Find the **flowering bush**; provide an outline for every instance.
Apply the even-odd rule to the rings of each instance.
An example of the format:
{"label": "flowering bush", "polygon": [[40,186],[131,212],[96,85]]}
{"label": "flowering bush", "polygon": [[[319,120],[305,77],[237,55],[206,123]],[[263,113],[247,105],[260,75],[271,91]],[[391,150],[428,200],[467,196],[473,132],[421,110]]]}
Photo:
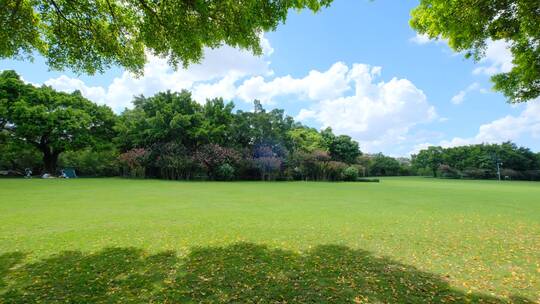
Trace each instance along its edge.
{"label": "flowering bush", "polygon": [[135,148],[119,155],[119,161],[123,167],[125,176],[138,177],[145,177],[145,167],[148,161],[149,153],[146,149],[142,148]]}
{"label": "flowering bush", "polygon": [[201,147],[196,151],[193,157],[196,163],[200,165],[205,171],[210,179],[216,179],[217,175],[217,171],[219,167],[225,164],[229,164],[231,167],[239,162],[241,158],[239,153],[233,149],[220,146],[216,144],[209,144]]}

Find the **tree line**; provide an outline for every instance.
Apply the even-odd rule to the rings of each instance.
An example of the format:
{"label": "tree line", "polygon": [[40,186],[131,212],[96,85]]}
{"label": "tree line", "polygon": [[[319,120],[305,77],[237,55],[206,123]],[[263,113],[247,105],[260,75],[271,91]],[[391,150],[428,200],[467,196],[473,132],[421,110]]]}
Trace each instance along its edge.
{"label": "tree line", "polygon": [[431,175],[435,177],[450,178],[462,178],[485,179],[498,178],[500,173],[501,178],[510,179],[535,180],[540,180],[540,153],[534,153],[530,149],[523,147],[519,147],[515,144],[511,142],[505,142],[501,144],[481,144],[444,148],[437,146],[433,146],[423,150],[417,154],[412,156],[412,164],[417,173],[423,175]]}
{"label": "tree line", "polygon": [[517,174],[503,173],[518,178],[530,178],[539,167],[539,155],[509,143],[498,145],[482,145],[447,149],[432,147],[409,158],[395,158],[380,154],[363,154],[357,142],[347,135],[335,135],[330,127],[319,131],[297,122],[280,109],[267,110],[255,99],[253,111],[235,110],[235,105],[220,98],[209,99],[205,104],[198,104],[188,91],[176,92],[161,92],[150,97],[140,96],[133,98],[133,109],[126,109],[118,116],[106,105],[98,105],[86,99],[77,91],[70,93],[58,92],[47,86],[38,87],[25,83],[14,70],[0,73],[0,171],[19,175],[28,167],[35,172],[57,174],[60,167],[74,167],[81,176],[114,176],[147,177],[178,180],[235,180],[356,180],[360,177],[375,176],[420,175],[430,174],[441,177],[454,177],[492,178],[494,170],[493,155],[500,157],[504,164],[504,170],[514,170]]}

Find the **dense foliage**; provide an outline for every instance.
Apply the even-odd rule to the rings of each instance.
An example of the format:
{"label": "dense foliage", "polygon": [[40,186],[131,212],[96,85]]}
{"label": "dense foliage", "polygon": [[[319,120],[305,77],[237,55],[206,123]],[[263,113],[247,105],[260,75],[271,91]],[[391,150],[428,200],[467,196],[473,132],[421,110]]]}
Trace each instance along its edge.
{"label": "dense foliage", "polygon": [[421,0],[419,6],[412,11],[411,26],[420,32],[427,35],[431,38],[438,38],[447,39],[450,47],[459,52],[464,52],[466,56],[479,60],[484,56],[484,52],[489,41],[502,40],[509,44],[513,59],[513,68],[508,72],[494,75],[492,79],[495,84],[494,88],[507,96],[511,102],[520,102],[534,99],[540,95],[540,0],[483,0],[473,1]]}
{"label": "dense foliage", "polygon": [[257,54],[261,54],[260,33],[273,30],[281,23],[285,22],[289,9],[309,9],[315,12],[330,4],[332,0],[283,0],[211,1],[161,0],[157,1],[141,0],[96,0],[0,0],[0,58],[21,57],[32,57],[36,52],[46,58],[49,66],[54,69],[70,69],[91,74],[103,71],[112,65],[118,65],[135,72],[142,72],[146,57],[146,52],[162,57],[166,57],[172,65],[187,64],[199,61],[203,56],[204,47],[215,48],[224,44],[250,50]]}
{"label": "dense foliage", "polygon": [[496,178],[498,173],[497,170],[497,163],[499,164],[501,177],[508,179],[517,179],[540,180],[540,153],[535,154],[527,148],[517,146],[510,142],[499,144],[482,144],[447,148],[437,147],[433,147],[420,151],[417,155],[413,155],[412,160],[413,167],[421,174],[450,178]]}
{"label": "dense foliage", "polygon": [[[330,128],[320,132],[302,125],[279,109],[268,111],[264,109],[260,102],[255,101],[253,112],[238,111],[234,113],[233,103],[226,103],[220,98],[211,99],[202,105],[193,100],[189,92],[183,91],[178,93],[163,92],[151,97],[140,96],[134,99],[134,108],[127,110],[119,117],[116,129],[117,133],[116,142],[122,154],[120,155],[126,175],[141,176],[130,172],[146,168],[144,175],[168,179],[207,179],[216,180],[249,179],[274,180],[279,179],[332,180],[357,179],[346,174],[346,169],[355,165],[360,152],[358,144],[347,136],[335,136]],[[144,160],[135,152],[145,150]]]}
{"label": "dense foliage", "polygon": [[59,155],[65,151],[74,151],[89,147],[96,149],[103,145],[107,145],[107,141],[114,135],[113,128],[115,121],[115,116],[111,109],[106,106],[99,106],[85,98],[77,90],[71,94],[58,92],[47,86],[37,88],[29,84],[25,84],[14,71],[5,71],[0,74],[0,129],[2,133],[2,140],[12,145],[34,146],[42,155],[45,172],[55,173]]}
{"label": "dense foliage", "polygon": [[[262,54],[261,33],[274,30],[281,23],[285,22],[290,9],[309,9],[315,12],[331,4],[333,0],[250,0],[246,1],[126,0],[79,1],[57,0],[0,0],[0,58],[31,58],[37,53],[46,58],[48,66],[54,69],[70,69],[91,74],[102,72],[113,65],[120,66],[132,72],[142,73],[148,54],[165,58],[175,67],[200,61],[204,55],[204,47],[215,48],[225,44],[249,50],[256,54]],[[422,0],[411,13],[410,25],[419,32],[433,38],[447,39],[451,48],[477,60],[483,57],[486,46],[490,41],[502,40],[509,43],[513,57],[513,67],[511,71],[494,75],[495,89],[501,91],[513,102],[527,101],[540,96],[540,2],[536,0],[490,0],[468,1]]]}
{"label": "dense foliage", "polygon": [[151,97],[139,96],[133,99],[133,107],[116,116],[107,106],[99,106],[86,99],[78,91],[71,94],[55,92],[51,87],[37,87],[24,83],[14,71],[5,71],[0,74],[0,170],[5,174],[22,175],[27,167],[35,173],[58,174],[60,168],[73,167],[80,176],[114,176],[119,175],[141,178],[147,177],[176,180],[206,180],[308,180],[351,181],[368,176],[388,176],[426,174],[443,177],[495,178],[497,160],[502,164],[502,175],[514,179],[538,179],[540,166],[539,155],[510,143],[499,145],[481,145],[451,148],[431,147],[410,159],[389,157],[382,154],[362,154],[357,142],[347,135],[335,135],[330,127],[319,131],[303,125],[284,113],[281,109],[267,110],[255,99],[253,111],[234,111],[234,104],[219,98],[209,100],[204,104],[197,103],[188,91],[176,92],[160,92]]}

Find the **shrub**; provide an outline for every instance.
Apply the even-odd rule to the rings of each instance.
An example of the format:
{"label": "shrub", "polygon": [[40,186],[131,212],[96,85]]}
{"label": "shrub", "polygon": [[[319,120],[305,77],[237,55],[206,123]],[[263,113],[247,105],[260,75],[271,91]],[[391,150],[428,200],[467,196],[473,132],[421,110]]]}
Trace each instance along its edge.
{"label": "shrub", "polygon": [[438,176],[442,178],[458,179],[461,178],[459,171],[447,165],[443,165],[440,165],[438,169]]}
{"label": "shrub", "polygon": [[381,181],[377,178],[360,178],[355,181],[360,182],[373,182],[378,183]]}
{"label": "shrub", "polygon": [[219,180],[224,180],[226,181],[234,179],[235,175],[235,169],[231,165],[226,163],[218,167],[216,174],[216,178]]}
{"label": "shrub", "polygon": [[326,167],[326,176],[328,180],[334,181],[338,181],[343,179],[343,175],[345,170],[347,169],[347,165],[345,163],[336,161],[330,161]]}
{"label": "shrub", "polygon": [[15,144],[5,143],[0,141],[0,170],[10,170],[15,171],[21,174],[25,173],[25,168],[30,168],[34,173],[39,173],[40,169],[42,165],[42,157],[39,151],[30,145],[24,144]]}
{"label": "shrub", "polygon": [[280,157],[258,157],[253,160],[255,165],[259,170],[262,180],[271,180],[275,179],[278,175],[282,165],[283,161]]}
{"label": "shrub", "polygon": [[483,179],[494,178],[495,176],[494,172],[491,171],[486,169],[469,168],[464,170],[463,169],[462,175],[464,178],[477,179]]}
{"label": "shrub", "polygon": [[124,176],[139,177],[145,177],[145,171],[149,156],[149,152],[145,149],[141,148],[135,148],[119,155],[118,159],[122,165],[124,173]]}
{"label": "shrub", "polygon": [[152,145],[151,158],[153,160],[152,165],[156,167],[158,175],[158,177],[172,180],[183,179],[191,179],[200,172],[201,168],[196,163],[189,150],[179,142],[170,142],[168,143]]}
{"label": "shrub", "polygon": [[527,170],[523,172],[524,179],[530,180],[533,181],[540,181],[540,170]]}
{"label": "shrub", "polygon": [[509,179],[514,180],[518,179],[523,179],[523,175],[521,172],[511,169],[502,169],[501,172],[501,179]]}
{"label": "shrub", "polygon": [[343,173],[343,180],[348,181],[355,181],[358,179],[359,173],[357,168],[353,166],[349,166],[351,167],[346,168]]}
{"label": "shrub", "polygon": [[119,174],[119,167],[118,154],[115,150],[97,151],[93,151],[89,149],[74,152],[72,151],[65,152],[60,155],[59,162],[59,167],[69,167],[74,168],[79,176],[91,176],[95,177],[102,176],[115,176]]}
{"label": "shrub", "polygon": [[216,144],[209,144],[199,148],[194,155],[194,159],[206,172],[209,178],[213,179],[217,178],[217,171],[220,166],[224,164],[237,164],[240,160],[240,154],[233,149],[220,146]]}

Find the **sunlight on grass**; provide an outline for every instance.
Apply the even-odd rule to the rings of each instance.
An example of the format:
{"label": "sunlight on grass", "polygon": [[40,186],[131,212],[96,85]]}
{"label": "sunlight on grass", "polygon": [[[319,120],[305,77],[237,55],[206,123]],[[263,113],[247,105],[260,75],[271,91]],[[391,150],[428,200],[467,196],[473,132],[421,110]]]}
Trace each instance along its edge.
{"label": "sunlight on grass", "polygon": [[109,179],[47,180],[0,180],[0,301],[19,303],[68,300],[74,302],[141,302],[244,302],[248,301],[277,302],[379,302],[532,303],[540,299],[540,188],[536,183],[512,182],[439,180],[418,178],[388,178],[377,184],[366,183],[250,182],[223,183]]}

